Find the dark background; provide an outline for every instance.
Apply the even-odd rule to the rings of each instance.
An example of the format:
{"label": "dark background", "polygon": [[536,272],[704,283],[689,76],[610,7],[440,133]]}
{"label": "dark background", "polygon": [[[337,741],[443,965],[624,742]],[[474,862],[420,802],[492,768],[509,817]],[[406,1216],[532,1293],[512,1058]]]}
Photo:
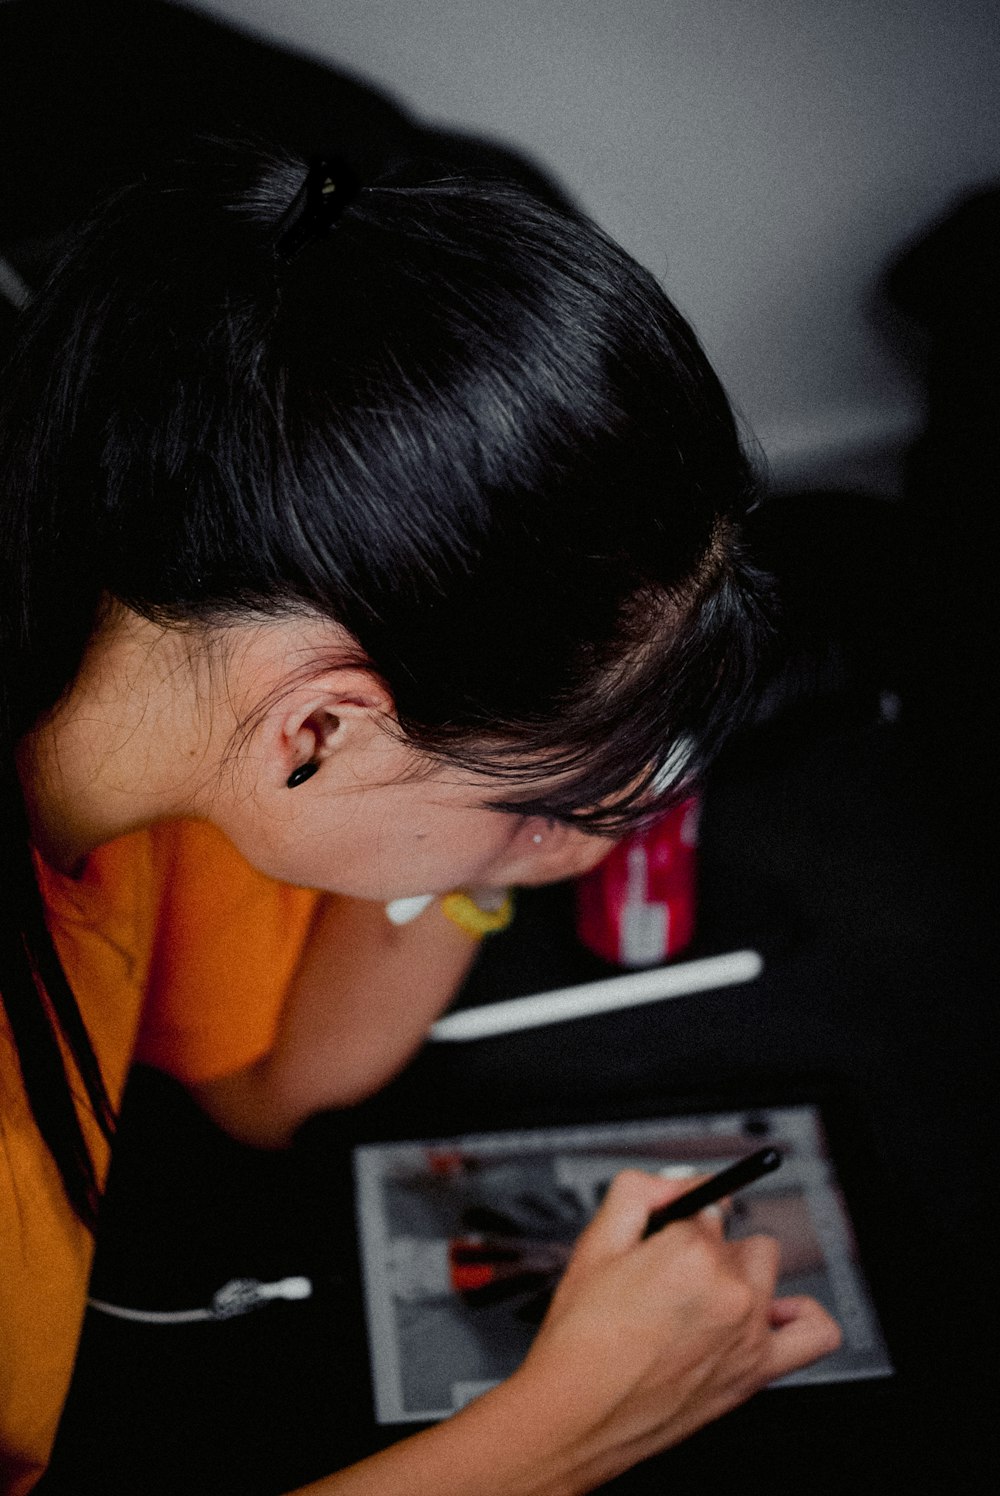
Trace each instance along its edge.
{"label": "dark background", "polygon": [[[315,1119],[289,1155],[260,1155],[224,1139],[169,1080],[137,1070],[127,1098],[95,1269],[94,1293],[118,1303],[154,1309],[199,1307],[230,1277],[311,1276],[314,1298],[215,1324],[160,1329],[89,1315],[47,1491],[71,1493],[278,1493],[374,1447],[356,1290],[347,1158],[353,1138],[682,1108],[689,1097],[739,1106],[769,1094],[831,1098],[846,1181],[899,1368],[891,1384],[768,1394],[621,1482],[622,1490],[903,1491],[992,1489],[974,1470],[990,1446],[995,1325],[993,1251],[997,808],[990,706],[996,683],[997,195],[984,192],[884,272],[884,307],[916,331],[929,398],[928,428],[911,455],[902,503],[875,494],[805,493],[777,498],[760,524],[787,597],[791,650],[754,724],[734,745],[706,788],[696,955],[752,944],[765,955],[765,976],[753,985],[468,1045],[430,1045],[394,1087],[352,1115]],[[247,129],[311,152],[334,138],[362,167],[399,145],[466,160],[495,162],[549,189],[536,166],[478,139],[429,132],[358,82],[162,4],[15,2],[0,6],[0,137],[5,143],[0,252],[31,286],[39,282],[73,219],[106,189],[142,170],[195,130]],[[570,895],[555,889],[523,897],[513,929],[490,943],[463,1002],[563,985],[601,968],[575,944]],[[0,338],[16,315],[0,301]]]}

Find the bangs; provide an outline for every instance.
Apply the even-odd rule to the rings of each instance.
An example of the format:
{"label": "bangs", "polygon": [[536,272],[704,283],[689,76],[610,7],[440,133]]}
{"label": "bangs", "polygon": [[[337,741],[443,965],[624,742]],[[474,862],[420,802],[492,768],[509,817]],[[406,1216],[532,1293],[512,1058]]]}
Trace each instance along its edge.
{"label": "bangs", "polygon": [[745,557],[724,523],[683,601],[645,592],[630,601],[616,664],[589,670],[576,691],[549,720],[507,737],[502,731],[437,751],[463,769],[507,781],[511,789],[483,803],[508,813],[556,820],[599,835],[624,835],[677,805],[706,773],[733,732],[749,718],[756,704],[763,666],[776,636],[776,601],[771,578]]}

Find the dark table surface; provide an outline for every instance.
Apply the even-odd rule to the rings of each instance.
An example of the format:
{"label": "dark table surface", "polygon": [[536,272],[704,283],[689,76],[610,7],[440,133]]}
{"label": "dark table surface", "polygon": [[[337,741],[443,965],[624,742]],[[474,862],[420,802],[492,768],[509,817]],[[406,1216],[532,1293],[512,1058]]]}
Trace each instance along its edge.
{"label": "dark table surface", "polygon": [[[768,1091],[838,1095],[864,1203],[864,1232],[898,1369],[885,1383],[771,1392],[615,1484],[624,1492],[729,1489],[848,1492],[994,1489],[976,1470],[989,1442],[989,1368],[995,1355],[992,1250],[985,1223],[991,1213],[990,1138],[995,1129],[995,886],[979,849],[956,833],[948,782],[922,770],[904,731],[859,703],[749,733],[708,786],[702,832],[699,930],[692,955],[753,945],[765,956],[764,976],[754,984],[476,1042],[429,1045],[391,1088],[351,1115],[316,1118],[286,1155],[257,1154],[222,1136],[170,1080],[137,1070],[127,1098],[95,1269],[94,1292],[117,1303],[154,1308],[202,1306],[228,1278],[309,1275],[314,1296],[224,1322],[170,1327],[126,1323],[91,1311],[47,1489],[80,1493],[279,1493],[376,1447],[358,1302],[347,1154],[357,1136],[415,1136],[538,1119],[566,1120],[679,1106],[685,1097],[716,1095],[737,1106]],[[545,890],[524,898],[512,930],[490,943],[462,1002],[477,1002],[563,984],[608,970],[576,945],[566,890]]]}
{"label": "dark table surface", "polygon": [[[698,953],[755,945],[766,959],[756,984],[462,1046],[429,1046],[392,1088],[349,1118],[317,1118],[286,1156],[258,1155],[225,1139],[165,1077],[137,1070],[127,1097],[95,1268],[94,1291],[117,1303],[154,1308],[201,1306],[231,1277],[311,1276],[314,1297],[229,1321],[164,1329],[89,1315],[47,1490],[67,1495],[276,1493],[351,1459],[374,1443],[358,1310],[347,1159],[352,1138],[378,1132],[407,1136],[544,1116],[567,1118],[680,1105],[685,1097],[718,1094],[737,1106],[764,1087],[841,1094],[875,1199],[866,1221],[894,1334],[898,1376],[881,1386],[767,1394],[621,1482],[622,1491],[995,1491],[998,1473],[981,1474],[995,1400],[988,1386],[996,1351],[993,1240],[986,1228],[994,1209],[997,798],[983,689],[995,676],[995,382],[979,381],[983,417],[972,439],[964,424],[930,469],[926,554],[961,548],[956,582],[922,586],[923,609],[904,627],[910,725],[879,722],[872,699],[853,699],[749,735],[712,779],[703,830]],[[31,284],[40,278],[71,217],[193,129],[227,129],[241,120],[307,151],[335,137],[372,150],[401,140],[463,159],[488,159],[546,185],[532,165],[470,138],[440,137],[356,80],[223,29],[183,8],[137,0],[9,0],[0,9],[7,73],[0,108],[8,171],[0,218],[0,249]],[[567,895],[556,890],[523,898],[514,928],[491,943],[463,1001],[482,1001],[566,983],[602,969],[575,946]],[[871,619],[886,608],[885,505],[870,507],[875,529],[839,497],[835,512],[851,575],[830,580],[830,529],[818,528],[819,567],[805,569],[807,599],[858,600],[857,556],[866,556],[873,607],[856,610],[851,658],[858,676],[877,668]],[[968,394],[954,377],[980,378],[964,325],[941,389]],[[933,263],[931,290],[968,281]],[[960,524],[938,513],[966,491]]]}

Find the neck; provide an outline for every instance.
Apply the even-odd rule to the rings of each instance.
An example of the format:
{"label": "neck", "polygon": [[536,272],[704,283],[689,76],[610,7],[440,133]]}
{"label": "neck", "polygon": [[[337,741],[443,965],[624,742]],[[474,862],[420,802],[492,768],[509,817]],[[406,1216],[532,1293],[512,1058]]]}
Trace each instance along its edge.
{"label": "neck", "polygon": [[71,875],[97,846],[160,820],[198,814],[212,759],[211,712],[200,712],[189,635],[165,630],[119,608],[93,639],[73,686],[56,708],[20,745],[18,760],[34,843],[47,863]]}

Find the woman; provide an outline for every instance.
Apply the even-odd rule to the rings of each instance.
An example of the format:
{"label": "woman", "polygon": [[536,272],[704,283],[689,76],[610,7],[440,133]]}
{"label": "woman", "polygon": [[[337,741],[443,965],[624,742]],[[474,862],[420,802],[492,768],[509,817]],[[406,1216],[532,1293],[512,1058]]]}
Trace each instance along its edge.
{"label": "woman", "polygon": [[[678,776],[704,767],[742,713],[769,629],[766,584],[747,558],[739,528],[753,489],[726,400],[691,332],[651,279],[592,226],[506,185],[404,163],[361,185],[342,163],[303,164],[241,147],[214,147],[183,162],[170,180],[128,189],[87,227],[27,317],[2,382],[3,903],[0,978],[6,1016],[1,1300],[6,1358],[0,1434],[7,1488],[26,1491],[43,1466],[72,1364],[115,1108],[129,1061],[137,1055],[183,1079],[218,1122],[248,1143],[281,1147],[309,1113],[369,1095],[405,1062],[468,971],[482,930],[504,923],[506,889],[582,874],[618,835],[670,801]],[[776,1244],[763,1237],[729,1245],[709,1217],[639,1243],[646,1213],[673,1192],[665,1182],[625,1174],[583,1239],[523,1369],[448,1423],[317,1484],[317,1493],[585,1491],[836,1345],[837,1328],[812,1300],[774,1301]],[[386,902],[433,893],[434,901],[407,925],[386,918]]]}

